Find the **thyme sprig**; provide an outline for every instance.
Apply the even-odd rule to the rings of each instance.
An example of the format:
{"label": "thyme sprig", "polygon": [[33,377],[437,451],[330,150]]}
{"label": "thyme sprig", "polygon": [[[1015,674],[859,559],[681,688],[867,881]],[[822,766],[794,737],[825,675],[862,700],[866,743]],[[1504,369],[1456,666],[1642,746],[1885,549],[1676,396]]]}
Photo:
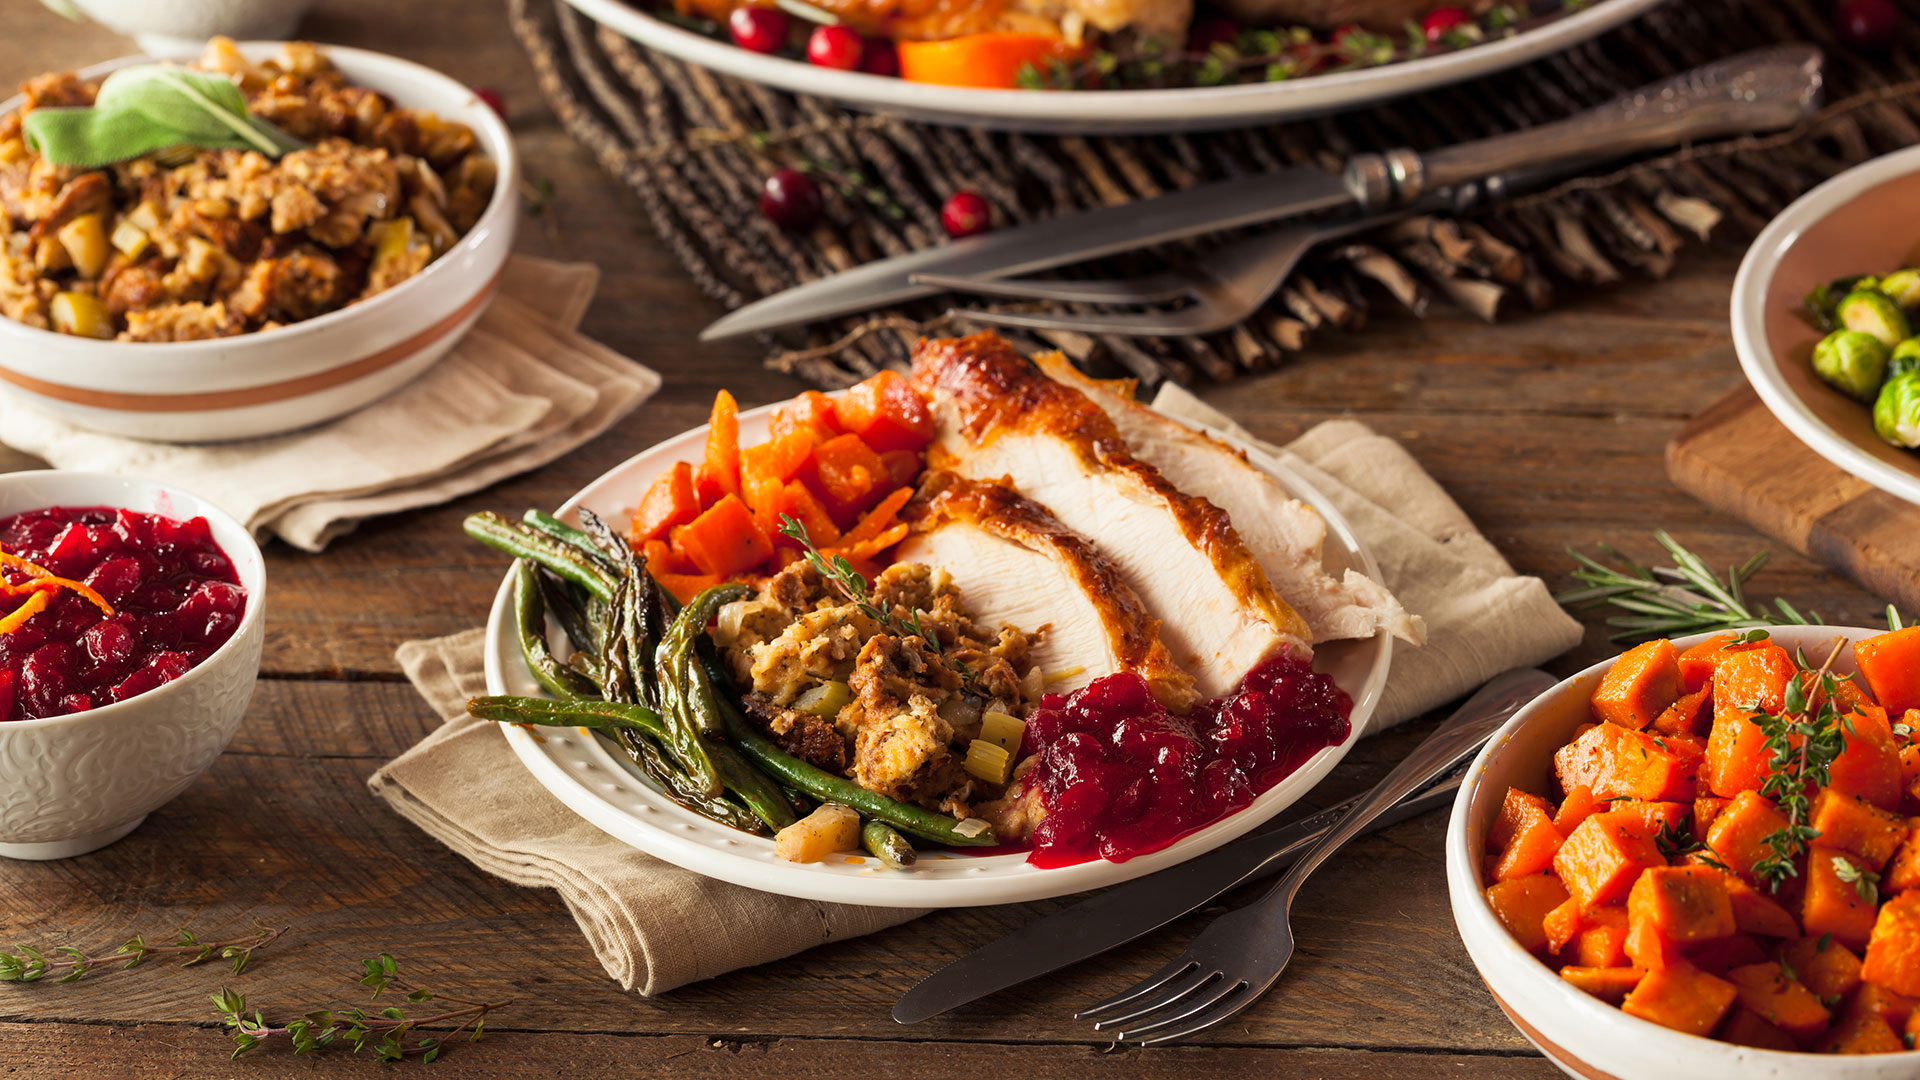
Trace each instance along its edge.
{"label": "thyme sprig", "polygon": [[1671,862],[1687,856],[1692,856],[1698,861],[1720,870],[1730,872],[1730,868],[1712,852],[1703,841],[1698,840],[1692,835],[1690,825],[1683,822],[1677,828],[1669,822],[1662,822],[1654,840],[1659,853]]}
{"label": "thyme sprig", "polygon": [[1845,749],[1847,736],[1854,734],[1851,722],[1835,705],[1839,679],[1829,670],[1846,642],[1837,640],[1826,661],[1815,674],[1813,698],[1808,697],[1802,679],[1796,676],[1787,682],[1780,714],[1769,714],[1757,704],[1745,707],[1762,732],[1769,755],[1767,776],[1759,792],[1773,801],[1789,824],[1762,838],[1769,853],[1753,865],[1754,874],[1776,892],[1786,878],[1799,875],[1795,860],[1821,832],[1810,825],[1810,801],[1806,792],[1828,785],[1831,765]]}
{"label": "thyme sprig", "polygon": [[1754,603],[1746,596],[1745,585],[1767,562],[1771,553],[1763,550],[1728,571],[1723,581],[1700,557],[1678,543],[1662,529],[1653,535],[1674,561],[1672,566],[1649,567],[1638,563],[1604,542],[1597,545],[1602,553],[1622,565],[1612,567],[1570,547],[1566,551],[1578,564],[1571,575],[1587,587],[1564,592],[1555,597],[1562,605],[1583,609],[1609,605],[1627,613],[1608,617],[1607,624],[1618,629],[1611,640],[1620,641],[1722,630],[1744,630],[1777,623],[1812,625],[1821,621],[1817,612],[1801,612],[1783,598],[1774,598],[1771,613],[1766,602]]}
{"label": "thyme sprig", "polygon": [[0,982],[33,982],[57,975],[53,982],[62,983],[78,981],[103,964],[119,964],[119,970],[132,969],[151,957],[185,956],[182,967],[196,966],[216,958],[230,962],[232,974],[241,974],[251,962],[253,952],[270,945],[289,929],[260,926],[249,936],[223,941],[202,941],[189,930],[181,929],[170,944],[149,944],[143,935],[136,935],[111,952],[92,954],[72,946],[51,947],[52,957],[32,946],[16,946],[13,952],[0,950]]}
{"label": "thyme sprig", "polygon": [[[455,1006],[424,1016],[410,1015],[400,1006],[389,1006],[373,1013],[358,1007],[341,1010],[317,1009],[282,1025],[271,1024],[257,1008],[249,1018],[246,997],[226,986],[211,997],[235,1044],[234,1059],[275,1039],[287,1039],[295,1054],[316,1052],[333,1043],[349,1044],[356,1053],[371,1045],[381,1061],[398,1062],[416,1056],[422,1063],[434,1062],[448,1042],[471,1029],[468,1041],[478,1041],[484,1034],[485,1017],[492,1011],[511,1005],[512,1001],[482,1002],[456,997],[408,982],[398,974],[398,964],[390,954],[363,959],[363,975],[358,981],[371,989],[370,1002],[390,990],[403,992],[407,1003],[417,1005],[436,1000]],[[454,1025],[449,1029],[409,1041],[435,1025]]]}
{"label": "thyme sprig", "polygon": [[1837,855],[1832,857],[1832,866],[1841,882],[1854,885],[1857,894],[1864,903],[1871,906],[1878,906],[1878,884],[1880,880],[1880,874],[1863,869],[1844,856]]}

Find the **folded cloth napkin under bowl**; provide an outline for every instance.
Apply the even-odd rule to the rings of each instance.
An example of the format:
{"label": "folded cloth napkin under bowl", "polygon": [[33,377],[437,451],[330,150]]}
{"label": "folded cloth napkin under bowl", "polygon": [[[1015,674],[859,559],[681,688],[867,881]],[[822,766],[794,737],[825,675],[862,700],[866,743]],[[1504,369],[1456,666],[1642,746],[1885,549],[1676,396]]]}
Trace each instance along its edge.
{"label": "folded cloth napkin under bowl", "polygon": [[558,458],[599,434],[650,396],[661,384],[658,374],[575,332],[597,286],[598,268],[517,255],[506,265],[498,293],[474,328],[432,369],[390,396],[345,417],[285,435],[219,444],[187,445],[149,442],[90,431],[45,413],[12,394],[0,393],[0,441],[61,468],[132,474],[177,485],[217,503],[261,537],[277,535],[295,547],[315,552],[368,517],[438,504]]}
{"label": "folded cloth napkin under bowl", "polygon": [[[625,988],[649,994],[905,922],[923,912],[833,904],[765,893],[704,877],[628,847],[566,808],[527,772],[493,724],[466,716],[464,701],[485,692],[482,653],[484,631],[477,629],[443,638],[405,643],[397,654],[403,668],[444,724],[372,777],[369,786],[404,816],[482,869],[518,884],[555,888],[570,908],[606,971]],[[1581,627],[1558,606],[1541,580],[1517,575],[1445,492],[1402,447],[1354,420],[1324,422],[1285,448],[1258,444],[1307,478],[1342,511],[1380,565],[1385,584],[1426,621],[1429,642],[1422,648],[1396,643],[1386,694],[1372,728],[1380,731],[1463,695],[1502,671],[1545,661],[1579,642]],[[1153,404],[1167,414],[1245,435],[1225,417],[1182,390],[1167,388]]]}

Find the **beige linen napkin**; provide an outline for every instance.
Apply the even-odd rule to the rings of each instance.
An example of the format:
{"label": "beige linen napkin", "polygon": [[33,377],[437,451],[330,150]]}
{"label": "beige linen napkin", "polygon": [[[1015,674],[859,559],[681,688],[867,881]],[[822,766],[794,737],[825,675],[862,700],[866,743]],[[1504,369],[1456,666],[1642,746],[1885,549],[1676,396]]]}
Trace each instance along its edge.
{"label": "beige linen napkin", "polygon": [[[729,970],[782,958],[814,946],[897,925],[923,912],[831,904],[766,893],[715,881],[631,849],[565,808],[520,765],[495,725],[466,717],[464,701],[485,691],[479,629],[444,638],[406,643],[397,654],[403,669],[445,724],[370,778],[369,787],[411,821],[481,868],[517,884],[555,888],[576,917],[605,970],[623,986],[650,995]],[[1285,448],[1269,448],[1333,500],[1379,561],[1386,584],[1427,621],[1429,644],[1421,648],[1396,646],[1389,689],[1372,726],[1377,731],[1460,696],[1501,671],[1546,660],[1578,643],[1580,626],[1557,606],[1539,579],[1518,577],[1446,494],[1399,445],[1350,420],[1324,423]],[[1170,414],[1226,428],[1231,422],[1182,391],[1164,391],[1154,405]]]}
{"label": "beige linen napkin", "polygon": [[574,331],[597,286],[598,268],[517,255],[508,262],[495,298],[473,329],[432,369],[390,396],[343,418],[285,435],[222,444],[184,445],[149,442],[89,431],[42,411],[14,394],[0,395],[0,440],[62,468],[135,474],[172,483],[210,499],[261,535],[276,534],[298,548],[315,552],[368,517],[441,503],[557,458],[596,436],[651,395],[661,383],[657,374]]}

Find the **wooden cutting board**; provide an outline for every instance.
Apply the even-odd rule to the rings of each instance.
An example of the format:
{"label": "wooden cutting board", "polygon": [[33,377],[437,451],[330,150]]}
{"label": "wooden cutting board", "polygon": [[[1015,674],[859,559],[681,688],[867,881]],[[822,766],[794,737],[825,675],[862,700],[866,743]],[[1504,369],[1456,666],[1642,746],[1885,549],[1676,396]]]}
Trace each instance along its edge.
{"label": "wooden cutting board", "polygon": [[1874,487],[1824,460],[1777,421],[1750,387],[1744,385],[1694,417],[1666,447],[1667,472],[1676,485],[1711,506],[1737,516],[1769,536],[1849,578],[1905,611],[1920,610],[1920,508]]}

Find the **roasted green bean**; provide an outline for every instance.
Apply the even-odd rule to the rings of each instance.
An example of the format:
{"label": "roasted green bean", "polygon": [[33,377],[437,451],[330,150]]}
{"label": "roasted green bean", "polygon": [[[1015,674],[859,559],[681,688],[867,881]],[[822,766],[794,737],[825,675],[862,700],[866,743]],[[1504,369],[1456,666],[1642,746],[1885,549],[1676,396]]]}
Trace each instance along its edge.
{"label": "roasted green bean", "polygon": [[776,831],[797,820],[790,802],[778,786],[743,757],[731,745],[710,739],[705,746],[726,788],[751,810],[755,816]]}
{"label": "roasted green bean", "polygon": [[751,727],[729,695],[730,682],[711,662],[708,667],[729,739],[753,762],[778,781],[790,785],[823,802],[839,802],[858,810],[864,817],[881,820],[904,832],[950,846],[988,846],[998,842],[991,829],[969,836],[956,831],[958,824],[951,817],[882,796],[789,755]]}
{"label": "roasted green bean", "polygon": [[482,512],[468,516],[463,522],[463,529],[471,538],[520,558],[534,562],[564,579],[580,585],[604,600],[611,599],[617,583],[616,577],[576,548],[552,536],[512,522],[494,512]]}
{"label": "roasted green bean", "polygon": [[554,537],[578,549],[600,564],[610,573],[617,569],[615,562],[588,533],[565,523],[552,515],[535,509],[529,509],[523,514],[522,521],[525,525]]}
{"label": "roasted green bean", "polygon": [[573,699],[592,696],[595,690],[576,671],[559,663],[552,654],[547,639],[545,599],[538,580],[541,571],[530,561],[521,558],[514,563],[514,604],[517,634],[523,656],[534,678],[541,686],[561,699]]}
{"label": "roasted green bean", "polygon": [[864,825],[861,835],[862,846],[890,869],[908,869],[916,862],[917,854],[909,842],[895,829],[883,821],[871,820]]}
{"label": "roasted green bean", "polygon": [[560,727],[583,727],[607,731],[635,730],[664,741],[668,727],[658,713],[639,705],[593,700],[563,701],[503,695],[477,697],[468,701],[467,712],[474,717],[495,722]]}
{"label": "roasted green bean", "polygon": [[598,636],[584,609],[575,599],[567,585],[548,573],[537,573],[536,577],[547,609],[561,625],[576,655],[596,652],[598,648]]}
{"label": "roasted green bean", "polygon": [[770,831],[761,818],[728,798],[709,796],[650,739],[631,731],[623,731],[620,738],[631,758],[658,784],[667,796],[686,808],[718,822],[746,831],[764,835]]}

